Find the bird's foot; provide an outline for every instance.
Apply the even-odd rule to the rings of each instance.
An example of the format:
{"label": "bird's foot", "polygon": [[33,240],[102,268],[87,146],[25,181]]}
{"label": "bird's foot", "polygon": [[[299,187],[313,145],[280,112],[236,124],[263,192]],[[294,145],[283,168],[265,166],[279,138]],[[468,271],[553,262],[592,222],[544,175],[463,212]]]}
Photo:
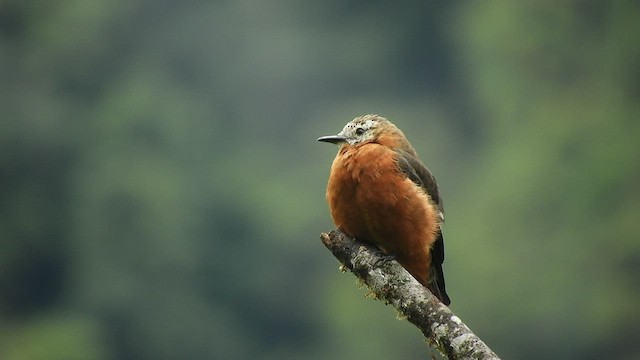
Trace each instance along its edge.
{"label": "bird's foot", "polygon": [[384,264],[385,263],[396,260],[396,255],[394,254],[381,254],[380,259],[377,260],[373,265],[376,267],[378,267]]}

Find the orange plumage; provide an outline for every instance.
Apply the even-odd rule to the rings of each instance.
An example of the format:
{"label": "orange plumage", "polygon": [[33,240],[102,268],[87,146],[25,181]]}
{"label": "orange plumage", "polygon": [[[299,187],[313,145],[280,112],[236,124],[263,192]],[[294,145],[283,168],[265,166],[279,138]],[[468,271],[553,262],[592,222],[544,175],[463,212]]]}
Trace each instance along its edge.
{"label": "orange plumage", "polygon": [[450,302],[446,292],[442,264],[444,260],[444,246],[440,225],[444,220],[442,203],[434,177],[419,159],[414,149],[400,129],[384,118],[377,115],[366,115],[356,118],[348,123],[338,135],[321,137],[317,140],[338,144],[340,148],[332,165],[326,194],[334,224],[346,234],[359,240],[375,244],[385,253],[391,255],[422,284],[430,289],[447,306]]}

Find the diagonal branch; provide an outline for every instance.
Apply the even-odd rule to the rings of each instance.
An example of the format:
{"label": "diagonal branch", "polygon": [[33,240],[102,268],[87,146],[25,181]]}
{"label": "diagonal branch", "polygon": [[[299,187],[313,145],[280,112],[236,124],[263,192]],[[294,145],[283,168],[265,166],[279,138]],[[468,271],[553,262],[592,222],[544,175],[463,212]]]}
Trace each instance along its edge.
{"label": "diagonal branch", "polygon": [[499,359],[497,355],[462,322],[449,308],[444,305],[427,289],[419,283],[397,262],[388,260],[378,249],[373,246],[359,242],[350,238],[338,230],[334,230],[329,233],[321,233],[321,239],[323,243],[345,267],[350,270],[371,289],[378,299],[392,305],[410,322],[419,328],[430,344],[436,348],[449,359]]}

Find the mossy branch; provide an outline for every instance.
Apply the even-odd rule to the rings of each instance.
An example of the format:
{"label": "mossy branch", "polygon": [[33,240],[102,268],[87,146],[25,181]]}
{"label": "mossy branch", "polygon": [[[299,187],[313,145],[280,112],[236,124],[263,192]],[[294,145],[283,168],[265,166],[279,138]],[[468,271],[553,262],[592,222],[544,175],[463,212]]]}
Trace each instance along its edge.
{"label": "mossy branch", "polygon": [[323,243],[345,267],[350,270],[369,287],[378,299],[392,305],[410,322],[419,328],[429,343],[449,359],[499,359],[497,355],[460,320],[448,307],[444,305],[427,289],[419,283],[396,261],[390,260],[375,247],[352,239],[336,229],[328,233],[321,233],[321,239]]}

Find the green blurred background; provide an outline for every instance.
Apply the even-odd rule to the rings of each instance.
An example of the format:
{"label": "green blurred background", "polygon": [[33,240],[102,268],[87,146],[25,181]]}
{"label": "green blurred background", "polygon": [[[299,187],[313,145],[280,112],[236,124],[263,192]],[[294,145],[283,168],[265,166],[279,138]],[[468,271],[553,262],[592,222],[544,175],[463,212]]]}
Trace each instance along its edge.
{"label": "green blurred background", "polygon": [[447,209],[445,270],[453,310],[504,359],[640,359],[640,27],[640,4],[636,1],[535,1],[531,2],[401,1],[174,1],[72,0],[59,2],[6,0],[0,2],[0,360],[225,359],[416,359],[430,356],[419,330],[397,318],[393,309],[366,297],[352,275],[339,273],[337,260],[320,244],[319,233],[333,228],[323,194],[335,147],[315,142],[318,136],[337,133],[352,117],[372,112],[386,116],[403,129],[438,179]]}

